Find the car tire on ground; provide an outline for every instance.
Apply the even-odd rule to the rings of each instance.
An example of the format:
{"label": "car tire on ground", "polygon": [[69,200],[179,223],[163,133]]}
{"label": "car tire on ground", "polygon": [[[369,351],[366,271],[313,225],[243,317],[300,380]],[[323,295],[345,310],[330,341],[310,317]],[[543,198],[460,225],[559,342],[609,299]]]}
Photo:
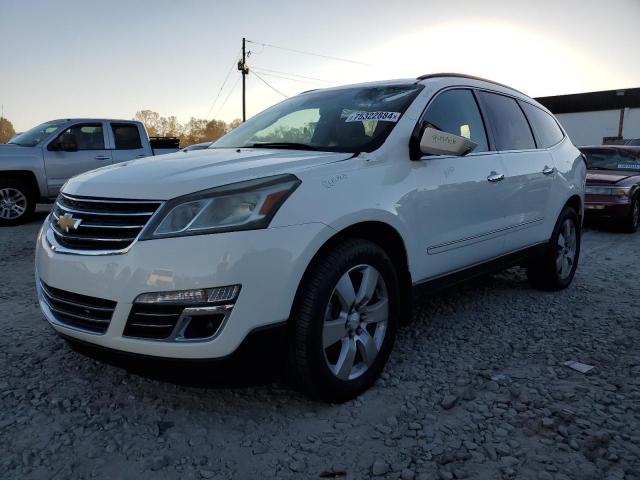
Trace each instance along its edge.
{"label": "car tire on ground", "polygon": [[527,268],[527,275],[532,286],[538,290],[554,291],[561,290],[569,286],[575,274],[580,254],[581,232],[581,223],[578,214],[572,207],[566,206],[559,216],[550,239],[543,255],[530,263]]}
{"label": "car tire on ground", "polygon": [[630,209],[629,215],[623,220],[622,227],[623,230],[628,233],[635,233],[638,229],[640,225],[640,194],[635,194],[631,200]]}
{"label": "car tire on ground", "polygon": [[344,402],[359,395],[374,383],[386,364],[394,343],[400,313],[398,276],[392,261],[378,245],[362,239],[349,239],[337,245],[320,256],[312,265],[301,283],[290,321],[290,373],[297,386],[313,398],[336,403]]}
{"label": "car tire on ground", "polygon": [[0,226],[10,226],[19,225],[29,220],[35,210],[36,204],[35,194],[30,186],[25,183],[18,180],[0,180]]}

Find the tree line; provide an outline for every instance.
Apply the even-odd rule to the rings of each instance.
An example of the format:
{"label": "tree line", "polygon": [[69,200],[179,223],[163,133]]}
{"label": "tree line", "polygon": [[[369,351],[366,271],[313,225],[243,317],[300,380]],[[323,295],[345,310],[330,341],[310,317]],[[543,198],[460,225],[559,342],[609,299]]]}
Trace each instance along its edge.
{"label": "tree line", "polygon": [[222,120],[210,120],[191,117],[187,123],[183,124],[179,123],[175,116],[164,117],[153,111],[149,110],[140,110],[134,116],[134,120],[140,121],[144,124],[149,136],[171,136],[180,138],[180,146],[182,147],[194,144],[216,140],[242,123],[240,119],[236,119],[228,123]]}
{"label": "tree line", "polygon": [[[133,119],[141,122],[144,124],[149,136],[172,136],[180,138],[180,146],[182,147],[194,144],[216,140],[229,131],[237,127],[242,123],[239,118],[228,123],[222,120],[210,120],[191,117],[189,121],[183,124],[179,123],[176,116],[172,116],[164,117],[153,111],[149,110],[140,110],[134,115]],[[0,144],[8,142],[16,133],[12,123],[4,117],[0,117]]]}

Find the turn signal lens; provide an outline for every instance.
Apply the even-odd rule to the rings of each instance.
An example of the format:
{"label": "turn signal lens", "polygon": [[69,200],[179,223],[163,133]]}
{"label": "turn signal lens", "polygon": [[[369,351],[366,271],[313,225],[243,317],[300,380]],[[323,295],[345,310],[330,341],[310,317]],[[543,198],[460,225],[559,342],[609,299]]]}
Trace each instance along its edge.
{"label": "turn signal lens", "polygon": [[140,295],[135,299],[134,303],[153,304],[163,303],[168,304],[193,304],[216,303],[235,301],[242,286],[238,285],[213,288],[149,293],[144,293]]}

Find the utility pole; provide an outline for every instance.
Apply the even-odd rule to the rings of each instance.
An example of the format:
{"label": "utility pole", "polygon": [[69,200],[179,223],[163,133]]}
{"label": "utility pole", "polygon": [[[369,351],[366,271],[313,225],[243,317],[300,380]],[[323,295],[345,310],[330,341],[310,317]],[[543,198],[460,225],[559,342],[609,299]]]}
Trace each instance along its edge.
{"label": "utility pole", "polygon": [[243,36],[242,43],[242,60],[238,62],[238,69],[242,75],[242,121],[245,122],[246,120],[246,76],[249,72],[249,69],[246,63],[246,40]]}

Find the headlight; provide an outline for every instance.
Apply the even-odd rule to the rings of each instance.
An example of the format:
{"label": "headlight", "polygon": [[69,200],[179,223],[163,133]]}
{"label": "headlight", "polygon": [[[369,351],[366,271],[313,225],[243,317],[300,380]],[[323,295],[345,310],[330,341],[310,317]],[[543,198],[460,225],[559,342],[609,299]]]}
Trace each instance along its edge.
{"label": "headlight", "polygon": [[628,196],[631,189],[631,187],[601,187],[587,186],[585,189],[585,193],[589,194],[600,195],[623,196]]}
{"label": "headlight", "polygon": [[147,226],[141,236],[140,240],[181,236],[266,228],[279,208],[301,182],[298,178],[292,175],[281,175],[232,184],[203,191],[176,198],[167,202]]}

